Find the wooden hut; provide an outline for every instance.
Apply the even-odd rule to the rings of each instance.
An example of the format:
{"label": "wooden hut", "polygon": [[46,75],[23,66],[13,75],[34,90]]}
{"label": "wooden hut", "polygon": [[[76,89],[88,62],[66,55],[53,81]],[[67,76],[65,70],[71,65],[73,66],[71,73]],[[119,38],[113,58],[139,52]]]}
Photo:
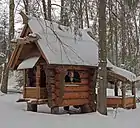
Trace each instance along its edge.
{"label": "wooden hut", "polygon": [[10,69],[17,70],[24,70],[24,82],[25,82],[23,90],[23,100],[27,102],[27,109],[31,111],[37,111],[37,105],[43,104],[47,104],[51,109],[51,113],[58,113],[59,107],[63,107],[68,110],[68,106],[73,106],[77,108],[81,108],[81,112],[89,112],[96,111],[96,96],[95,92],[96,74],[98,62],[98,52],[97,43],[83,30],[77,31],[77,35],[74,34],[74,31],[67,27],[62,26],[54,22],[47,21],[33,17],[28,17],[22,13],[21,14],[23,19],[24,27],[21,33],[19,38],[16,39],[17,44],[12,54],[8,65]]}
{"label": "wooden hut", "polygon": [[[132,108],[132,109],[136,108],[136,98],[135,85],[135,81],[136,75],[131,72],[130,72],[126,70],[115,66],[108,61],[108,65],[110,68],[110,70],[108,70],[108,82],[109,82],[115,85],[114,88],[114,96],[108,96],[107,99],[107,106],[109,107],[118,108],[116,107],[127,108]],[[131,91],[131,94],[127,95],[126,94],[126,88],[128,85]],[[121,95],[118,94],[118,88],[121,87]]]}
{"label": "wooden hut", "polygon": [[[51,113],[59,113],[59,107],[64,107],[65,111],[69,109],[69,106],[73,106],[77,108],[81,108],[81,112],[89,112],[96,111],[96,96],[95,89],[97,73],[98,63],[98,44],[93,39],[87,31],[80,29],[76,31],[68,27],[63,26],[56,23],[33,17],[29,17],[21,13],[23,20],[24,26],[19,38],[16,39],[16,47],[13,52],[9,62],[8,67],[14,70],[23,70],[24,74],[24,79],[23,98],[22,100],[27,102],[27,109],[31,111],[37,111],[37,105],[43,104],[47,104],[51,109]],[[124,97],[112,98],[108,97],[107,101],[108,107],[115,107],[120,106],[125,108],[127,104],[131,104],[131,107],[135,108],[135,98],[134,85],[133,87],[133,92],[134,96],[129,98]],[[116,70],[108,60],[108,81],[115,84],[119,81],[133,83],[133,82]],[[125,93],[123,90],[123,94]]]}

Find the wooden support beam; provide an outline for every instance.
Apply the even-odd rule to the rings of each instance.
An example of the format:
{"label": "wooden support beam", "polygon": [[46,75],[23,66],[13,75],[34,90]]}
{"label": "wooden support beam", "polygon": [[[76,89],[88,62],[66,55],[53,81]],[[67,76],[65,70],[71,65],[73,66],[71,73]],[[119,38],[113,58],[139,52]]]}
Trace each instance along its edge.
{"label": "wooden support beam", "polygon": [[11,68],[14,69],[16,64],[18,60],[20,55],[23,48],[23,45],[20,45],[17,53],[13,62],[13,64]]}
{"label": "wooden support beam", "polygon": [[61,104],[63,100],[64,93],[65,81],[65,71],[61,71],[60,74],[60,86],[59,84],[60,88],[59,99],[59,104]]}
{"label": "wooden support beam", "polygon": [[35,42],[40,38],[38,36],[36,37],[27,36],[23,38],[18,38],[17,41],[18,46],[20,44],[28,44],[34,42]]}
{"label": "wooden support beam", "polygon": [[[46,78],[46,86],[47,90],[48,102],[48,106],[51,107],[52,107],[53,103],[52,102],[52,98],[53,100],[52,96],[53,92],[52,94],[52,85],[55,83],[52,84],[50,80],[49,81],[50,77],[49,76],[51,75],[49,75],[52,70],[47,68],[45,65],[44,67]],[[55,91],[55,87],[53,85],[53,91]]]}
{"label": "wooden support beam", "polygon": [[27,83],[26,72],[26,70],[23,70],[24,78],[24,79],[23,92],[23,96],[25,99],[26,92],[26,88],[25,87]]}
{"label": "wooden support beam", "polygon": [[126,87],[124,83],[122,83],[122,107],[125,108],[125,99]]}
{"label": "wooden support beam", "polygon": [[27,103],[27,111],[37,112],[37,104],[35,104]]}
{"label": "wooden support beam", "polygon": [[23,20],[23,24],[27,24],[28,22],[28,18],[24,13],[22,10],[19,14],[21,15]]}
{"label": "wooden support beam", "polygon": [[51,114],[58,114],[59,112],[59,107],[52,107],[51,110]]}
{"label": "wooden support beam", "polygon": [[35,98],[39,99],[40,97],[40,66],[37,66],[36,75],[36,82],[37,92],[37,96],[36,94],[37,97]]}
{"label": "wooden support beam", "polygon": [[115,81],[115,85],[114,92],[115,96],[118,96],[118,84],[120,83],[116,82]]}
{"label": "wooden support beam", "polygon": [[137,108],[136,107],[136,93],[135,82],[132,82],[132,95],[134,95],[133,100],[133,109]]}

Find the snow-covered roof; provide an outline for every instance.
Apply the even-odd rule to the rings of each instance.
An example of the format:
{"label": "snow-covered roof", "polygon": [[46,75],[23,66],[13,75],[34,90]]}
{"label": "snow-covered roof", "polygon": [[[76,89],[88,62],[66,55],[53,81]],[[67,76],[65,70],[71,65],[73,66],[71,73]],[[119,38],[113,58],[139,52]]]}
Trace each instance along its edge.
{"label": "snow-covered roof", "polygon": [[111,71],[115,72],[114,73],[119,75],[123,77],[132,82],[133,81],[135,81],[136,77],[137,76],[133,73],[127,70],[121,68],[114,65],[108,60],[107,59],[107,64],[110,68],[111,66]]}
{"label": "snow-covered roof", "polygon": [[135,80],[136,82],[140,81],[140,76],[137,76]]}
{"label": "snow-covered roof", "polygon": [[[58,24],[54,22],[46,21],[42,19],[34,17],[29,17],[28,24],[33,33],[31,36],[35,36],[38,35],[39,37],[38,41],[37,42],[44,55],[48,61],[49,64],[56,64],[75,65],[94,66],[98,66],[99,59],[98,56],[98,43],[92,38],[91,38],[87,32],[87,30],[79,29],[78,32],[77,37],[75,34],[73,29],[72,28],[63,26]],[[107,67],[111,67],[111,71],[126,78],[127,80],[132,81],[136,78],[135,74],[132,73],[124,69],[114,66],[112,63],[107,60]]]}
{"label": "snow-covered roof", "polygon": [[46,21],[42,19],[34,18],[36,17],[31,17],[28,22],[29,26],[33,32],[39,35],[40,37],[39,41],[38,39],[38,44],[42,50],[43,53],[48,61],[49,64],[56,64],[75,65],[94,66],[98,66],[98,46],[97,42],[92,39],[85,30],[80,29],[79,31],[79,35],[75,36],[74,32],[75,31],[69,28],[71,27],[66,27],[58,24],[54,22]]}
{"label": "snow-covered roof", "polygon": [[19,70],[24,69],[26,69],[33,68],[39,59],[39,57],[32,57],[27,59],[26,59],[22,61],[19,65],[17,69]]}

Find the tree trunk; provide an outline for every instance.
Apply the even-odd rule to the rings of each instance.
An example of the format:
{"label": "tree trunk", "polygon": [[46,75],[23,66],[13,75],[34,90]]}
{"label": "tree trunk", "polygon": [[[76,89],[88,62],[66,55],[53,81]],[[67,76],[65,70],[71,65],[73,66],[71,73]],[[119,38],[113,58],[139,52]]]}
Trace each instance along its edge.
{"label": "tree trunk", "polygon": [[64,22],[64,0],[61,0],[61,7],[60,20],[61,24],[65,23]]}
{"label": "tree trunk", "polygon": [[113,44],[113,29],[112,16],[112,12],[111,12],[113,8],[112,7],[112,0],[109,0],[109,34],[108,45],[112,47],[110,48],[109,46],[108,53],[111,52],[111,54],[110,58],[112,63],[114,64],[114,51],[113,47],[114,49]]}
{"label": "tree trunk", "polygon": [[87,0],[85,0],[85,7],[86,19],[87,26],[89,29],[89,22],[88,11],[88,7]]}
{"label": "tree trunk", "polygon": [[[115,37],[115,54],[116,58],[115,56],[116,60],[115,58],[116,62],[116,66],[118,66],[118,24],[117,26],[118,22],[117,24],[117,18],[115,18],[115,31],[114,29]],[[116,5],[115,10],[116,16],[118,13],[118,9],[117,11],[118,5],[117,0],[116,1]]]}
{"label": "tree trunk", "polygon": [[106,95],[107,79],[107,71],[106,67],[107,63],[106,58],[107,55],[106,50],[106,16],[105,12],[106,8],[106,0],[99,0],[99,67],[98,71],[99,81],[98,96],[97,101],[97,108],[100,113],[104,115],[107,115],[107,110],[106,99]]}
{"label": "tree trunk", "polygon": [[51,0],[48,0],[48,20],[51,21]]}
{"label": "tree trunk", "polygon": [[28,16],[29,14],[29,1],[27,0],[23,0],[24,5],[25,9],[25,12]]}
{"label": "tree trunk", "polygon": [[79,16],[80,28],[84,29],[83,28],[83,0],[80,0],[80,3]]}
{"label": "tree trunk", "polygon": [[44,0],[42,0],[43,12],[45,20],[47,20],[47,16],[46,11],[47,13],[46,6],[46,1]]}
{"label": "tree trunk", "polygon": [[125,28],[125,9],[124,0],[122,0],[121,3],[121,20],[120,18],[121,22],[121,34],[122,48],[122,57],[121,55],[122,59],[122,64],[125,64],[125,57],[126,53],[125,42],[126,37]]}
{"label": "tree trunk", "polygon": [[[14,0],[10,0],[9,3],[9,43],[8,41],[9,45],[8,43],[8,48],[6,56],[9,61],[9,58],[11,54],[12,48],[11,50],[11,46],[10,42],[11,44],[11,39],[15,38],[14,37],[14,9],[15,5],[14,4]],[[7,93],[8,80],[9,70],[7,67],[7,62],[5,62],[3,74],[2,85],[1,86],[1,90],[3,93]]]}

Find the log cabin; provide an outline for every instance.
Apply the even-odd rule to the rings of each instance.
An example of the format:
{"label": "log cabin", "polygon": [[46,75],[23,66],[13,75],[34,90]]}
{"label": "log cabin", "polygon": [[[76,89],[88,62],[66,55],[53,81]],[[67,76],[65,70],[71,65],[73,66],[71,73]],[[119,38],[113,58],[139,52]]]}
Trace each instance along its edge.
{"label": "log cabin", "polygon": [[14,42],[16,42],[16,46],[12,54],[8,64],[8,67],[13,70],[22,70],[24,73],[24,81],[23,96],[23,100],[27,102],[27,110],[33,111],[37,111],[37,105],[43,104],[47,104],[51,109],[51,113],[59,113],[59,107],[64,107],[65,111],[69,109],[69,106],[73,106],[76,108],[80,108],[82,112],[91,112],[96,111],[96,96],[95,89],[96,79],[96,75],[98,63],[98,44],[88,35],[87,31],[81,29],[75,33],[71,28],[63,26],[51,21],[48,21],[34,17],[29,17],[21,12],[21,15],[23,19],[24,26],[22,31],[20,35]]}
{"label": "log cabin", "polygon": [[[82,112],[95,112],[97,100],[96,99],[97,95],[95,90],[96,86],[97,73],[98,65],[98,44],[91,36],[88,31],[81,29],[75,32],[72,28],[66,27],[54,22],[34,17],[30,17],[21,12],[22,17],[24,26],[19,38],[15,39],[16,46],[12,54],[8,64],[8,67],[13,70],[22,70],[24,73],[24,78],[23,97],[22,101],[27,101],[27,110],[32,111],[37,111],[37,105],[46,104],[51,108],[51,113],[55,114],[59,112],[59,108],[62,107],[66,110],[69,110],[69,106],[73,106],[76,108],[80,108]],[[120,81],[134,83],[130,80],[129,80],[123,75],[116,71],[109,61],[107,61],[108,77],[108,82],[117,84],[119,80]],[[118,98],[107,98],[107,107],[126,107],[127,98],[122,97],[118,97],[119,102],[115,100]],[[130,98],[132,102],[131,107],[135,105],[135,95],[134,96]],[[135,94],[134,87],[133,88],[133,93]]]}

